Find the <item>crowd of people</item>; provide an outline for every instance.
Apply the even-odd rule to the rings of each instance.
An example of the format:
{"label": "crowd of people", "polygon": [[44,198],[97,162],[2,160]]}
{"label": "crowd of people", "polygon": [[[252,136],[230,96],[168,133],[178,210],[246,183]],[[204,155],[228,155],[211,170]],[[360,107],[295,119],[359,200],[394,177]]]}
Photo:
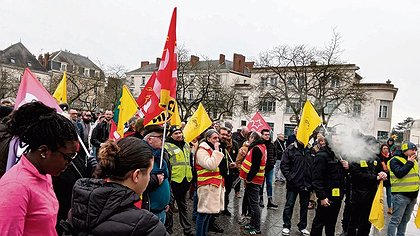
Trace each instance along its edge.
{"label": "crowd of people", "polygon": [[[296,133],[287,137],[280,133],[273,142],[270,130],[252,131],[243,126],[235,133],[229,124],[215,123],[190,143],[185,142],[182,126],[168,126],[165,138],[163,125],[144,125],[142,118],[134,117],[127,123],[124,136],[116,141],[109,139],[113,112],[108,110],[94,118],[91,111],[80,112],[62,105],[63,115],[39,102],[32,102],[22,106],[17,110],[7,109],[0,122],[0,164],[1,171],[0,190],[0,232],[5,235],[173,235],[174,219],[177,213],[184,235],[205,236],[210,231],[223,233],[223,229],[216,222],[220,214],[230,216],[229,203],[230,196],[242,199],[240,221],[242,235],[265,235],[261,228],[261,208],[277,210],[276,200],[284,202],[282,235],[291,235],[294,206],[298,195],[300,205],[297,229],[302,235],[335,235],[336,222],[344,202],[344,210],[342,223],[343,235],[368,235],[371,230],[369,215],[376,191],[381,180],[386,190],[387,212],[391,217],[387,229],[388,236],[403,235],[417,200],[420,182],[417,158],[417,146],[410,142],[404,142],[398,148],[390,138],[386,144],[379,145],[374,138],[362,135],[358,137],[371,146],[378,146],[377,155],[351,160],[334,148],[341,141],[336,136],[316,134],[308,146],[296,139]],[[274,183],[285,184],[285,201],[274,198],[273,189]],[[308,231],[308,211],[312,208],[316,208],[312,225]],[[6,172],[7,158],[16,158],[15,165]],[[193,200],[192,209],[188,209],[188,193]],[[10,145],[17,137],[17,145]]]}

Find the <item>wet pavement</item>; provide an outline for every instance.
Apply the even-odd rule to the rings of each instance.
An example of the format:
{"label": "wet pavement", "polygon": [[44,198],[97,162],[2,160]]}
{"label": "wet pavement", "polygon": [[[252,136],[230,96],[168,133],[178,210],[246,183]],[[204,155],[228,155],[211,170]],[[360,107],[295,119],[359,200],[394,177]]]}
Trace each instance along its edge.
{"label": "wet pavement", "polygon": [[[262,209],[261,218],[261,227],[262,235],[281,235],[283,221],[282,220],[282,215],[286,198],[285,195],[286,191],[285,184],[275,183],[273,189],[274,202],[280,206],[277,210],[267,209],[266,207]],[[242,232],[238,223],[240,216],[240,210],[242,202],[242,198],[236,198],[232,192],[230,196],[229,211],[233,214],[230,217],[223,215],[217,217],[216,221],[219,226],[224,229],[224,233],[214,233],[210,232],[209,235],[242,235]],[[290,232],[290,236],[301,236],[302,234],[298,232],[297,224],[299,217],[299,201],[297,200],[294,209],[294,214],[292,220],[292,227]],[[407,227],[406,236],[420,236],[420,229],[417,229],[413,222],[418,205],[416,205],[414,212]],[[382,236],[386,235],[387,227],[390,216],[385,213],[385,228],[379,232],[379,231],[372,229],[369,235],[376,236]],[[179,223],[178,214],[174,213],[174,233],[171,235],[182,235],[182,229]],[[307,229],[310,230],[315,213],[315,210],[308,210],[308,224]],[[336,235],[339,235],[342,230],[341,225],[342,209],[339,215],[339,219],[337,219],[336,230]],[[189,214],[191,217],[192,207],[192,200],[187,199]],[[266,194],[264,191],[264,203],[267,204]],[[194,228],[196,223],[191,221]],[[344,208],[344,202],[341,207]],[[420,196],[418,201],[420,203]]]}

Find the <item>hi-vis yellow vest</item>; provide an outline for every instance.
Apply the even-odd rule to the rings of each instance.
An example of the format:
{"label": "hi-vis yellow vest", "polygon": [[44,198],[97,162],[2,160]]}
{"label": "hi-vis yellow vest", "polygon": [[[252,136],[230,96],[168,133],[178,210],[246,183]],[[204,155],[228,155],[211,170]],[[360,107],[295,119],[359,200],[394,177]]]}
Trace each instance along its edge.
{"label": "hi-vis yellow vest", "polygon": [[183,149],[181,150],[179,147],[174,144],[170,143],[165,143],[165,148],[168,152],[170,156],[170,161],[172,168],[172,172],[171,181],[173,181],[177,183],[181,183],[184,178],[186,177],[189,183],[192,179],[192,169],[190,163],[190,148],[187,143],[185,144]]}
{"label": "hi-vis yellow vest", "polygon": [[394,192],[414,192],[419,190],[420,180],[419,173],[419,169],[418,162],[414,160],[414,167],[410,169],[410,170],[407,175],[402,178],[397,178],[392,171],[390,167],[390,163],[393,158],[395,158],[399,161],[404,164],[408,161],[407,160],[403,158],[398,156],[394,156],[388,163],[388,168],[390,171],[390,175],[391,191]]}

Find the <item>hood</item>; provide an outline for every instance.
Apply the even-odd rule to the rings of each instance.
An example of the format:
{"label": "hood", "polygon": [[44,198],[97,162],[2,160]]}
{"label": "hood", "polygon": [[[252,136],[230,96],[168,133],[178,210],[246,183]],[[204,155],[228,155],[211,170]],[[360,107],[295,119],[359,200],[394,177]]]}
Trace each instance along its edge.
{"label": "hood", "polygon": [[92,179],[88,179],[84,178],[77,181],[73,189],[72,203],[71,216],[71,220],[74,228],[81,231],[89,231],[108,219],[111,216],[125,209],[133,206],[135,202],[139,201],[140,197],[132,190],[120,184],[112,182],[105,182],[104,180]]}

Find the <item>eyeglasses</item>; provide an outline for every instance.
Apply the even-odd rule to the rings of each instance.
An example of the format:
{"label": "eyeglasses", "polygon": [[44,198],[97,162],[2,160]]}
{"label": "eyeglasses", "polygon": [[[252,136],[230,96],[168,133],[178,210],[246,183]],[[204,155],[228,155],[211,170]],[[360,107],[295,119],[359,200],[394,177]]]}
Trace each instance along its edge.
{"label": "eyeglasses", "polygon": [[61,153],[63,155],[64,159],[68,161],[69,162],[73,161],[76,157],[78,153],[77,152],[68,154],[66,153],[60,152],[62,151],[57,150],[57,152]]}
{"label": "eyeglasses", "polygon": [[149,137],[155,137],[156,138],[163,139],[163,135],[152,135]]}

